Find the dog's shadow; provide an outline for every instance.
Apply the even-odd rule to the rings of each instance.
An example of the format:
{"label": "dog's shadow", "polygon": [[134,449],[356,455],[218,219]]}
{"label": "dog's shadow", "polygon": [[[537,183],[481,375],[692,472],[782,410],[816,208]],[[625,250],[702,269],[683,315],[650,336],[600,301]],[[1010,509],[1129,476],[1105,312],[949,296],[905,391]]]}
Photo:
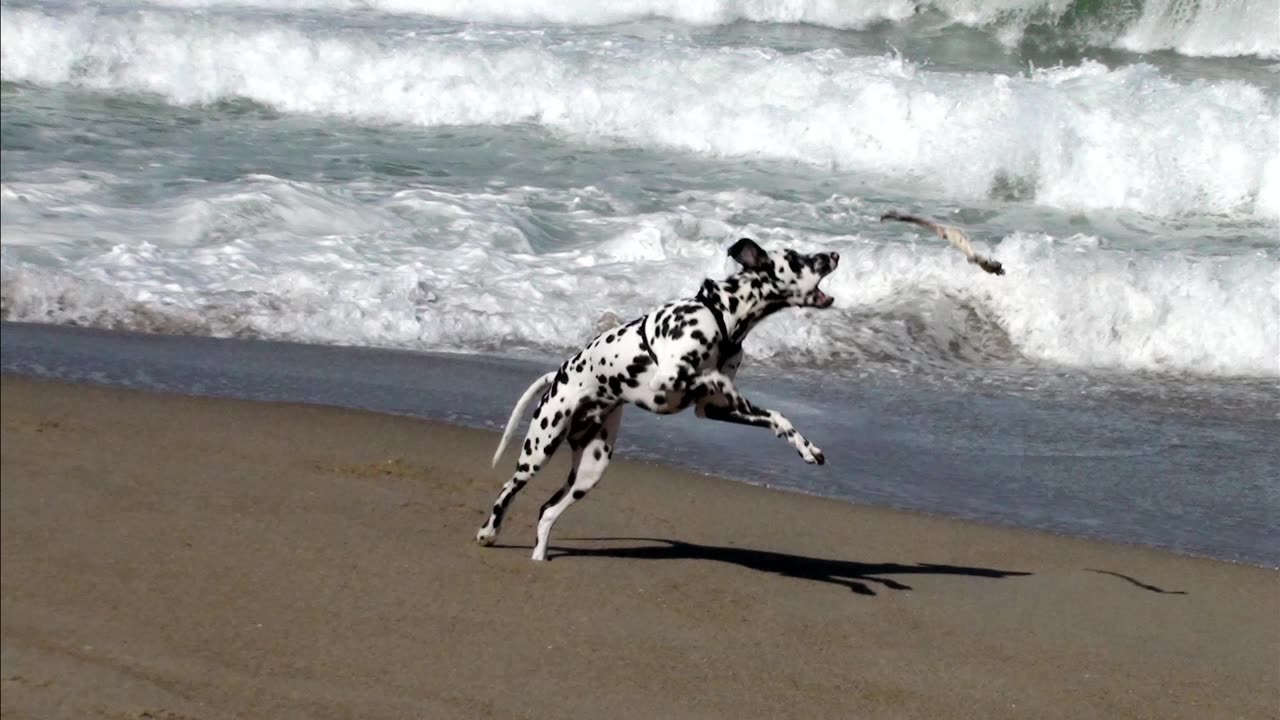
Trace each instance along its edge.
{"label": "dog's shadow", "polygon": [[877,595],[870,585],[877,584],[892,590],[913,590],[911,586],[882,575],[954,575],[998,579],[1032,574],[1028,572],[975,567],[923,563],[911,565],[895,563],[870,563],[820,558],[777,552],[734,547],[713,546],[661,538],[574,538],[575,541],[612,542],[645,542],[650,544],[619,547],[554,547],[555,557],[597,557],[648,560],[703,560],[727,563],[758,571],[789,577],[839,585],[861,595]]}

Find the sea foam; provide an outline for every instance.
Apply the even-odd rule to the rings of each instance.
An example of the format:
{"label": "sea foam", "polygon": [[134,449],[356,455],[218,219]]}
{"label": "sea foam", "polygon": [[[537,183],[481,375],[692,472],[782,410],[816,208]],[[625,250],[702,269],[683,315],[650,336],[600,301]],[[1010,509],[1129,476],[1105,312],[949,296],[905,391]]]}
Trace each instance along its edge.
{"label": "sea foam", "polygon": [[[204,189],[179,201],[143,211],[96,206],[61,183],[4,185],[5,251],[1,267],[5,319],[328,343],[440,349],[565,352],[611,322],[636,316],[675,297],[692,293],[703,276],[723,276],[729,269],[723,250],[738,235],[757,237],[767,246],[840,251],[842,266],[823,285],[838,300],[833,311],[799,311],[785,322],[767,322],[752,335],[747,348],[757,358],[776,365],[818,367],[834,362],[876,363],[903,368],[1035,361],[1080,368],[1176,372],[1218,376],[1280,377],[1280,259],[1263,251],[1226,257],[1116,250],[1092,236],[1055,236],[1017,232],[992,240],[990,249],[1010,271],[1004,278],[988,277],[939,242],[886,231],[871,215],[849,219],[869,232],[834,234],[734,222],[735,207],[777,202],[751,193],[691,193],[683,209],[610,216],[565,212],[555,220],[587,240],[550,252],[532,252],[526,234],[529,195],[600,196],[599,188],[513,188],[491,193],[452,193],[425,187],[388,193],[373,204],[336,188],[259,175]],[[97,241],[72,245],[50,239],[92,217]],[[21,262],[13,247],[39,247],[44,262]],[[147,227],[151,233],[125,240],[129,227]]]}
{"label": "sea foam", "polygon": [[742,21],[819,26],[840,29],[863,29],[882,22],[902,22],[924,15],[935,15],[950,23],[987,30],[1009,45],[1020,41],[1029,28],[1042,28],[1056,35],[1058,42],[1110,46],[1142,52],[1170,49],[1189,56],[1239,56],[1280,57],[1280,4],[1250,0],[1223,0],[1209,4],[1184,0],[1145,0],[1140,3],[1090,3],[1055,0],[874,0],[849,4],[827,0],[622,0],[615,2],[576,0],[153,0],[153,4],[172,7],[214,9],[240,6],[286,11],[369,12],[427,16],[465,22],[525,25],[603,26],[659,18],[695,26],[726,25]]}

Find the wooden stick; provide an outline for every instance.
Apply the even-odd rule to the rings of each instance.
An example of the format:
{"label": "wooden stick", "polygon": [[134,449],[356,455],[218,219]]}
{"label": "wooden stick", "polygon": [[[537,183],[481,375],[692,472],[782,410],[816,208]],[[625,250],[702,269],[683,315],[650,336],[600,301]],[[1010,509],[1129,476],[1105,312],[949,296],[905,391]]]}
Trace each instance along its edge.
{"label": "wooden stick", "polygon": [[997,275],[1003,275],[1004,271],[1001,262],[976,254],[971,245],[968,236],[958,227],[942,224],[925,217],[903,213],[896,211],[891,211],[881,216],[880,221],[893,220],[911,223],[925,227],[963,252],[970,263],[976,264],[986,272]]}

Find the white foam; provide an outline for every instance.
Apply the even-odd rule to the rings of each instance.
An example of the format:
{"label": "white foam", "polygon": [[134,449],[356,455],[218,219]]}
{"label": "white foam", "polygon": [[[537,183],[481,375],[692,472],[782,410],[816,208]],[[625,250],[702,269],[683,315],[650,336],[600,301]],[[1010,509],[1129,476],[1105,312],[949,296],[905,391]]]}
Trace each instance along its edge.
{"label": "white foam", "polygon": [[[996,244],[994,251],[1010,272],[998,280],[959,266],[963,261],[932,248],[919,252],[889,245],[861,258],[866,274],[844,274],[830,288],[852,307],[875,307],[901,296],[934,295],[951,299],[940,306],[950,313],[925,324],[938,346],[947,346],[981,318],[996,323],[1020,353],[1030,358],[1071,366],[1231,375],[1280,376],[1280,261],[1263,253],[1220,258],[1196,257],[1180,253],[1121,252],[1098,249],[1098,238],[1064,238],[1016,233]],[[976,312],[978,318],[965,317],[965,310]]]}
{"label": "white foam", "polygon": [[[597,26],[661,18],[696,26],[724,25],[742,21],[812,25],[855,30],[883,21],[899,22],[930,10],[957,24],[992,29],[1003,42],[1015,44],[1031,24],[1056,25],[1077,9],[1074,2],[1059,0],[872,0],[853,3],[828,0],[617,0],[609,3],[592,0],[151,0],[155,5],[211,9],[244,6],[282,10],[358,11],[427,16],[458,21],[526,25]],[[1060,33],[1080,32],[1097,36],[1096,41],[1140,52],[1169,49],[1191,56],[1280,56],[1280,6],[1273,2],[1250,0],[1222,0],[1212,3],[1187,0],[1143,0],[1140,13],[1127,20],[1107,6],[1081,30],[1062,26]],[[1122,22],[1121,28],[1101,34],[1099,26],[1109,27]]]}
{"label": "white foam", "polygon": [[1272,218],[1280,218],[1280,156],[1269,158],[1265,165],[1260,183],[1260,188],[1255,206],[1255,212],[1262,216]]}
{"label": "white foam", "polygon": [[[1280,377],[1280,260],[1272,252],[1216,258],[1110,249],[1101,238],[1012,234],[993,248],[1010,273],[1000,279],[979,272],[942,244],[850,212],[848,226],[881,233],[837,235],[732,220],[748,209],[772,218],[801,210],[751,192],[690,193],[682,209],[617,216],[568,211],[556,218],[583,240],[544,254],[531,252],[525,232],[528,194],[552,195],[567,208],[580,195],[622,206],[594,187],[562,191],[520,187],[493,193],[452,193],[426,188],[355,199],[347,190],[257,176],[232,184],[203,187],[178,202],[143,210],[92,206],[55,177],[47,184],[5,185],[4,245],[0,255],[0,285],[6,319],[349,344],[472,351],[527,348],[559,353],[585,342],[608,313],[626,319],[695,290],[702,277],[725,274],[725,247],[741,234],[761,238],[767,245],[840,251],[843,264],[824,286],[838,299],[834,311],[798,311],[784,321],[766,322],[748,341],[751,354],[772,364],[811,366],[852,358],[894,366],[1008,363],[1021,358],[1067,366],[1238,376]],[[99,232],[68,243],[88,213]],[[143,239],[121,240],[117,232],[127,224],[144,230]],[[10,202],[27,202],[33,212],[10,215]]]}
{"label": "white foam", "polygon": [[1133,51],[1172,50],[1190,56],[1229,56],[1252,55],[1271,58],[1280,57],[1280,3],[1264,0],[1221,0],[1212,3],[1189,0],[1143,0],[1141,14],[1118,38],[1116,45]]}
{"label": "white foam", "polygon": [[1122,208],[1158,215],[1225,213],[1274,215],[1274,164],[1280,155],[1280,98],[1242,81],[1177,82],[1142,64],[1113,70],[1094,63],[1015,76],[935,72],[895,57],[848,57],[834,50],[790,55],[758,48],[708,49],[671,42],[644,42],[615,38],[555,39],[541,32],[467,29],[428,37],[398,36],[351,30],[335,35],[286,24],[157,13],[54,15],[5,7],[0,65],[3,79],[155,93],[181,105],[244,97],[286,112],[340,116],[366,123],[411,123],[425,126],[536,123],[575,142],[620,143],[722,157],[790,160],[908,182],[958,199],[982,198],[1002,185],[1028,186],[1039,203],[1074,210]]}
{"label": "white foam", "polygon": [[592,0],[426,0],[157,0],[156,4],[181,7],[211,8],[233,6],[250,6],[286,10],[375,11],[386,13],[424,15],[452,20],[523,25],[551,24],[585,26],[598,26],[655,18],[663,18],[693,25],[719,25],[743,20],[780,23],[802,23],[844,28],[863,27],[873,22],[908,18],[917,11],[916,4],[907,0],[888,0],[852,5],[820,0],[789,0],[785,2],[762,0],[625,0],[618,2],[596,2]]}

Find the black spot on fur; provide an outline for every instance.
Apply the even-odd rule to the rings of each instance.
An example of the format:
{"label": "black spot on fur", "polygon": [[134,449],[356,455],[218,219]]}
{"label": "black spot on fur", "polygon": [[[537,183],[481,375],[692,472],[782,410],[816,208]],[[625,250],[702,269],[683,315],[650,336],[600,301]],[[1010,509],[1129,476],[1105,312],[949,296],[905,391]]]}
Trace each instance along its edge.
{"label": "black spot on fur", "polygon": [[639,374],[653,364],[653,361],[648,354],[639,354],[632,359],[630,363],[626,368],[627,372],[634,375]]}
{"label": "black spot on fur", "polygon": [[586,495],[586,491],[582,490],[573,490],[572,496],[575,501],[580,499]]}

